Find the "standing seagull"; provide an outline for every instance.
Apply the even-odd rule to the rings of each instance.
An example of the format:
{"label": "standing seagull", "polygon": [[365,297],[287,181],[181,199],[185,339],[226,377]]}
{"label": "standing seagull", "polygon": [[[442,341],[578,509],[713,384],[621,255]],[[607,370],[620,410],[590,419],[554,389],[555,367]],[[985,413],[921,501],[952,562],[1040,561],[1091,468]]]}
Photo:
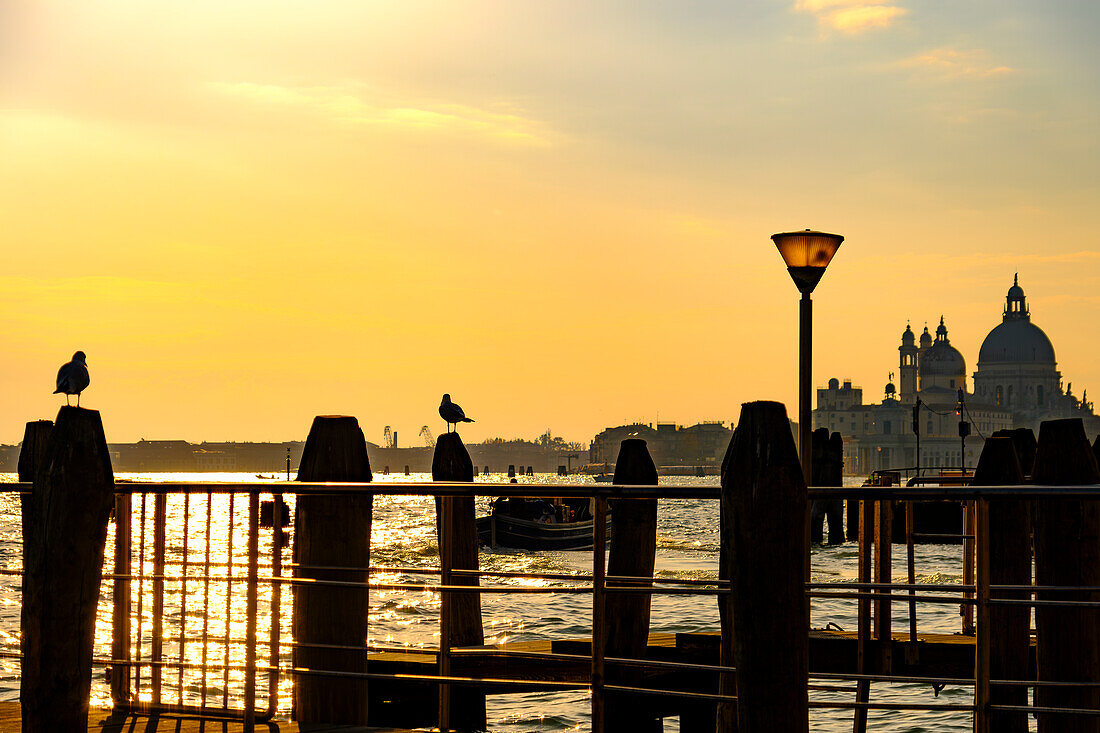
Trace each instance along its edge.
{"label": "standing seagull", "polygon": [[79,407],[80,393],[87,388],[90,382],[90,377],[86,362],[86,354],[82,351],[76,351],[71,361],[63,365],[58,372],[54,394],[62,393],[66,394],[66,403],[69,404],[69,395],[75,394],[77,398],[77,406]]}
{"label": "standing seagull", "polygon": [[451,425],[454,424],[457,430],[457,423],[462,422],[475,422],[466,416],[462,408],[458,405],[452,402],[449,394],[444,394],[439,409],[439,415],[447,422],[447,433],[451,432]]}

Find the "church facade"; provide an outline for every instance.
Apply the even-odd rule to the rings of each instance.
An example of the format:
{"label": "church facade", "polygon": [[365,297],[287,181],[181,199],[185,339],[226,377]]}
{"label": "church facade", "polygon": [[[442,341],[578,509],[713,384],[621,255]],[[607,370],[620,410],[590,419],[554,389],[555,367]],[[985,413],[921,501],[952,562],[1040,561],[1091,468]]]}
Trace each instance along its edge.
{"label": "church facade", "polygon": [[[1090,438],[1100,432],[1100,422],[1085,394],[1079,399],[1063,386],[1051,341],[1032,321],[1025,294],[1016,279],[1008,292],[1000,324],[987,335],[980,348],[971,387],[968,383],[965,358],[950,342],[943,316],[933,338],[927,327],[918,339],[908,324],[900,339],[898,385],[887,383],[881,403],[864,404],[862,390],[848,381],[830,380],[827,387],[817,390],[817,408],[813,411],[814,427],[842,433],[845,446],[845,471],[850,474],[909,467],[940,468],[974,467],[982,448],[983,438],[1000,429],[1027,427],[1037,431],[1042,420],[1081,417]],[[969,423],[969,435],[964,441],[960,434],[960,421]],[[920,430],[920,455],[918,460],[914,426]]]}

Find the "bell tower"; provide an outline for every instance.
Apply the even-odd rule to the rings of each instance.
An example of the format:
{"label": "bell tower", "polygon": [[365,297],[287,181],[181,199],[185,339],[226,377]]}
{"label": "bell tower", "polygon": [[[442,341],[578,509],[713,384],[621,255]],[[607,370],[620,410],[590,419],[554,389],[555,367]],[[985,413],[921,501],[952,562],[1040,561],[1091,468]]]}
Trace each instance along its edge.
{"label": "bell tower", "polygon": [[918,358],[918,350],[915,344],[915,336],[908,323],[902,335],[899,350],[900,400],[904,404],[914,404],[917,394]]}

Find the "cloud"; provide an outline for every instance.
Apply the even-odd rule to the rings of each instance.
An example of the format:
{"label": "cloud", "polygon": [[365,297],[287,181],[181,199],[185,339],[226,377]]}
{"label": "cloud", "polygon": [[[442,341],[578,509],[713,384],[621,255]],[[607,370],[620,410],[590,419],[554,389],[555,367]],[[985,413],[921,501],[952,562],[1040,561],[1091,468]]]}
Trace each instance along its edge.
{"label": "cloud", "polygon": [[847,33],[854,34],[874,29],[886,28],[908,13],[907,9],[884,0],[796,0],[794,9],[816,15],[820,25]]}
{"label": "cloud", "polygon": [[942,47],[902,60],[898,65],[932,77],[942,79],[970,79],[979,80],[1000,78],[1014,74],[1016,70],[1006,65],[997,64],[990,60],[988,52],[980,49],[962,50]]}
{"label": "cloud", "polygon": [[296,87],[248,82],[219,82],[207,85],[215,92],[257,104],[298,110],[319,116],[334,124],[382,127],[428,132],[444,132],[473,135],[511,144],[543,146],[550,144],[553,134],[543,123],[509,111],[500,111],[453,103],[391,103],[368,101],[366,90],[359,85],[345,86]]}

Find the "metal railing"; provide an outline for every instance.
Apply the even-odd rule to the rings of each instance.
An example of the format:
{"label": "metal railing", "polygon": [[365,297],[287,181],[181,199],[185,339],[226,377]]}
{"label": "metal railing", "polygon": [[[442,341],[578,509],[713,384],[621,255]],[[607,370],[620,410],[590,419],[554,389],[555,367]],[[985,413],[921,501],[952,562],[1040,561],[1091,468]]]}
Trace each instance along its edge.
{"label": "metal railing", "polygon": [[[119,710],[241,718],[247,728],[278,713],[280,681],[305,675],[438,683],[440,690],[440,728],[448,729],[447,687],[492,685],[493,689],[590,690],[593,731],[605,730],[604,711],[607,693],[668,697],[707,703],[737,703],[736,696],[607,682],[608,667],[721,674],[737,672],[733,666],[607,656],[606,598],[615,593],[717,596],[730,592],[728,581],[606,575],[608,501],[619,499],[719,499],[719,487],[459,483],[289,483],[117,482],[113,569],[103,577],[111,583],[112,639],[110,658],[97,657],[94,663],[108,667],[112,699]],[[1079,591],[1100,592],[1100,588],[991,584],[989,578],[988,512],[990,501],[1030,499],[1100,499],[1100,486],[1020,486],[811,487],[808,498],[861,501],[859,580],[839,583],[808,582],[808,598],[850,599],[858,602],[857,671],[853,673],[810,672],[809,691],[853,692],[853,701],[810,700],[810,708],[846,708],[865,718],[867,710],[965,711],[986,722],[991,710],[1013,710],[1019,707],[991,704],[990,690],[997,686],[1094,686],[1098,683],[989,678],[989,609],[996,604],[1100,609],[1100,602],[1035,598],[1037,593]],[[548,654],[546,658],[588,661],[589,680],[550,680],[540,677],[485,677],[453,674],[452,661],[478,651],[452,647],[441,612],[439,649],[435,651],[362,645],[363,653],[385,651],[435,653],[437,674],[354,673],[287,666],[280,653],[294,642],[283,642],[282,588],[304,584],[435,592],[592,594],[590,654]],[[446,497],[594,498],[592,569],[590,574],[506,572],[450,568],[447,552],[440,552],[440,567],[371,567],[370,573],[406,572],[439,579],[434,584],[328,581],[299,577],[301,566],[284,562],[280,510],[284,496],[305,494]],[[935,500],[973,502],[977,571],[974,584],[900,583],[873,575],[871,548],[876,545],[875,517],[882,527],[884,507],[894,501]],[[872,672],[870,642],[892,641],[889,607],[895,603],[958,604],[976,609],[976,664],[973,679]],[[974,703],[870,702],[867,692],[872,682],[974,685]],[[520,578],[571,582],[572,586],[459,585],[457,577]],[[259,523],[259,505],[263,496],[272,497],[274,523],[269,536]],[[1100,710],[1052,707],[1027,707],[1028,712],[1097,715]],[[243,620],[234,614],[234,590],[243,588],[246,600]],[[538,660],[542,655],[531,651],[511,652],[504,645],[493,654]],[[3,484],[4,491],[30,491],[31,484]],[[1005,598],[998,594],[1024,591],[1029,598]],[[0,574],[19,575],[19,569],[6,568]],[[202,561],[191,559],[197,543]],[[918,638],[915,625],[910,628],[910,641]]]}

